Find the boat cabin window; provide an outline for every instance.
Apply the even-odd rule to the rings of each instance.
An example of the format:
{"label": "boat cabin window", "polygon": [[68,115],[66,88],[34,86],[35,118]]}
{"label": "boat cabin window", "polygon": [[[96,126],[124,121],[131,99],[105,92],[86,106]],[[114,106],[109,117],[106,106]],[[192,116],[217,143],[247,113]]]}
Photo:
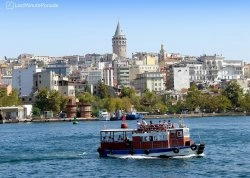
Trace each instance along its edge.
{"label": "boat cabin window", "polygon": [[143,142],[146,142],[151,141],[149,142],[154,141],[166,141],[168,137],[166,136],[168,135],[157,135],[153,136],[142,136],[141,139]]}
{"label": "boat cabin window", "polygon": [[120,131],[120,132],[115,131],[111,131],[109,132],[101,132],[101,141],[104,142],[121,142],[129,140],[131,141],[132,139],[132,132],[124,132]]}

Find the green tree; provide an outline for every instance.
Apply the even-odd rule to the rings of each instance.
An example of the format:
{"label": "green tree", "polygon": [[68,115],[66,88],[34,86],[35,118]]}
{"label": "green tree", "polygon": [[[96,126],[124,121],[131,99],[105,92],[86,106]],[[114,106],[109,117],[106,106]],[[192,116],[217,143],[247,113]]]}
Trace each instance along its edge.
{"label": "green tree", "polygon": [[236,81],[233,81],[229,83],[229,84],[222,93],[223,93],[223,95],[227,97],[231,102],[231,103],[234,108],[236,107],[240,107],[240,100],[242,99],[243,95],[243,89],[239,86],[241,85],[238,85]]}
{"label": "green tree", "polygon": [[115,112],[116,108],[116,103],[114,98],[108,98],[108,99],[104,101],[106,101],[104,107],[105,108],[110,112]]}
{"label": "green tree", "polygon": [[123,89],[122,87],[121,93],[122,97],[124,97],[133,98],[135,95],[135,90],[132,88],[128,87],[124,87]]}
{"label": "green tree", "polygon": [[61,101],[62,103],[61,99],[62,99],[61,95],[58,91],[54,90],[53,90],[49,92],[48,101],[50,110],[52,110],[54,114],[56,114],[60,112],[61,110]]}
{"label": "green tree", "polygon": [[130,110],[132,106],[132,105],[129,98],[128,97],[124,97],[120,100],[122,100],[122,110],[123,108],[126,112],[130,111]]}
{"label": "green tree", "polygon": [[193,85],[188,89],[188,93],[186,97],[186,103],[185,101],[186,108],[190,110],[190,111],[194,111],[196,108],[200,107],[200,101],[201,93],[195,85]]}
{"label": "green tree", "polygon": [[145,93],[143,93],[141,100],[140,99],[142,105],[145,107],[143,107],[146,111],[150,112],[156,109],[160,109],[158,108],[157,108],[156,104],[159,103],[161,103],[161,98],[157,95],[155,93],[148,91],[150,90],[145,90]]}
{"label": "green tree", "polygon": [[38,94],[37,93],[36,98],[34,106],[35,107],[39,109],[40,109],[41,112],[46,111],[53,111],[54,114],[56,114],[58,113],[65,108],[66,104],[68,99],[57,91],[53,90],[49,91],[46,87],[45,89],[40,90]]}
{"label": "green tree", "polygon": [[231,109],[231,104],[230,100],[226,97],[222,95],[218,95],[220,96],[215,96],[216,102],[217,104],[218,102],[218,112],[222,112],[227,111]]}
{"label": "green tree", "polygon": [[99,89],[100,97],[101,99],[106,98],[109,96],[109,92],[108,88],[104,83],[100,82],[99,85]]}
{"label": "green tree", "polygon": [[115,103],[115,110],[119,110],[124,108],[122,108],[122,103],[123,101],[119,98],[113,98],[113,99]]}
{"label": "green tree", "polygon": [[250,112],[250,92],[247,92],[240,101],[240,104],[245,111]]}
{"label": "green tree", "polygon": [[43,111],[41,112],[45,111],[50,110],[49,102],[48,97],[49,99],[49,92],[47,88],[40,90],[38,94],[36,95],[35,102],[34,106],[40,109],[40,111]]}
{"label": "green tree", "polygon": [[39,108],[35,107],[33,107],[32,114],[33,112],[33,116],[40,116],[41,114],[41,112]]}
{"label": "green tree", "polygon": [[91,93],[87,92],[82,92],[84,93],[80,93],[78,97],[79,101],[82,102],[90,104],[93,104],[95,99],[93,95]]}
{"label": "green tree", "polygon": [[19,97],[18,96],[18,92],[17,90],[13,90],[9,96],[7,96],[7,90],[5,89],[1,89],[0,92],[0,105],[3,106],[11,106],[16,105],[14,106],[21,105],[22,103]]}

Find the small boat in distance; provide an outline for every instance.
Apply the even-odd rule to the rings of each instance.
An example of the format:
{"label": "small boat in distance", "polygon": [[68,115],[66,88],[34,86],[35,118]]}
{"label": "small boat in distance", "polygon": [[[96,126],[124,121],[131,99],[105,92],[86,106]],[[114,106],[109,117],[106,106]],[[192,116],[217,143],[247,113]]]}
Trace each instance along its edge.
{"label": "small boat in distance", "polygon": [[76,118],[76,115],[73,120],[73,124],[78,124],[78,122]]}
{"label": "small boat in distance", "polygon": [[[135,156],[158,157],[162,157],[166,158],[180,156],[197,156],[201,155],[204,151],[205,147],[205,143],[197,143],[190,139],[190,131],[188,127],[184,125],[184,122],[180,123],[178,127],[174,126],[171,122],[165,123],[161,124],[149,124],[151,125],[140,124],[137,129],[131,129],[126,127],[122,127],[118,129],[105,129],[100,131],[100,146],[97,150],[101,157],[115,157],[120,158],[126,156]],[[142,123],[146,123],[144,118]]]}
{"label": "small boat in distance", "polygon": [[132,120],[143,119],[144,117],[142,114],[134,112],[130,112],[132,113],[127,113],[126,116],[126,120]]}
{"label": "small boat in distance", "polygon": [[99,111],[99,120],[105,121],[109,121],[110,119],[110,114],[106,109],[102,109],[104,110]]}

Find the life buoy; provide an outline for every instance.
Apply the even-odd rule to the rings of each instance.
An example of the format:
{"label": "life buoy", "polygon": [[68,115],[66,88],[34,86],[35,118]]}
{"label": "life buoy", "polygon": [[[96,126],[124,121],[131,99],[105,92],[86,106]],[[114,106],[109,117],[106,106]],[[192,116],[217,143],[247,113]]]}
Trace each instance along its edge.
{"label": "life buoy", "polygon": [[177,154],[178,152],[179,154],[179,149],[178,148],[174,148],[173,151],[173,152]]}
{"label": "life buoy", "polygon": [[196,144],[192,144],[191,146],[191,150],[193,150],[193,151],[197,149],[197,145]]}
{"label": "life buoy", "polygon": [[144,152],[147,156],[150,152],[150,150],[144,150]]}
{"label": "life buoy", "polygon": [[130,155],[133,155],[135,153],[134,150],[131,149],[129,152]]}

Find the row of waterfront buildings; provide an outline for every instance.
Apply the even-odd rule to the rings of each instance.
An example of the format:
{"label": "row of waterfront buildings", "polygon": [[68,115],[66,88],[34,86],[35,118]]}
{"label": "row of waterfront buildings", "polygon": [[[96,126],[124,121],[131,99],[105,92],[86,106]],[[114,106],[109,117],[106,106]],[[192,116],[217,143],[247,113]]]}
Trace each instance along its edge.
{"label": "row of waterfront buildings", "polygon": [[29,54],[21,54],[16,59],[5,58],[0,61],[0,79],[1,87],[5,87],[9,91],[13,88],[19,91],[19,96],[23,98],[23,101],[28,103],[33,101],[34,93],[43,88],[53,89],[58,91],[67,96],[75,96],[76,92],[84,91],[88,86],[93,94],[98,94],[99,90],[98,86],[101,81],[116,93],[123,87],[133,87],[139,95],[147,89],[155,92],[161,94],[171,91],[174,93],[181,93],[190,87],[190,83],[212,84],[218,84],[222,82],[234,79],[240,81],[244,89],[248,91],[248,78],[250,78],[250,65],[241,60],[227,60],[221,55],[203,55],[198,57],[192,56],[185,56],[178,53],[170,53],[165,50],[162,44],[159,53],[138,52],[132,54],[132,58],[128,58],[126,53],[127,43],[127,39],[125,35],[122,31],[118,22],[116,30],[112,40],[113,53],[107,54],[87,54],[82,56],[76,55],[59,57],[41,56],[37,56]]}

